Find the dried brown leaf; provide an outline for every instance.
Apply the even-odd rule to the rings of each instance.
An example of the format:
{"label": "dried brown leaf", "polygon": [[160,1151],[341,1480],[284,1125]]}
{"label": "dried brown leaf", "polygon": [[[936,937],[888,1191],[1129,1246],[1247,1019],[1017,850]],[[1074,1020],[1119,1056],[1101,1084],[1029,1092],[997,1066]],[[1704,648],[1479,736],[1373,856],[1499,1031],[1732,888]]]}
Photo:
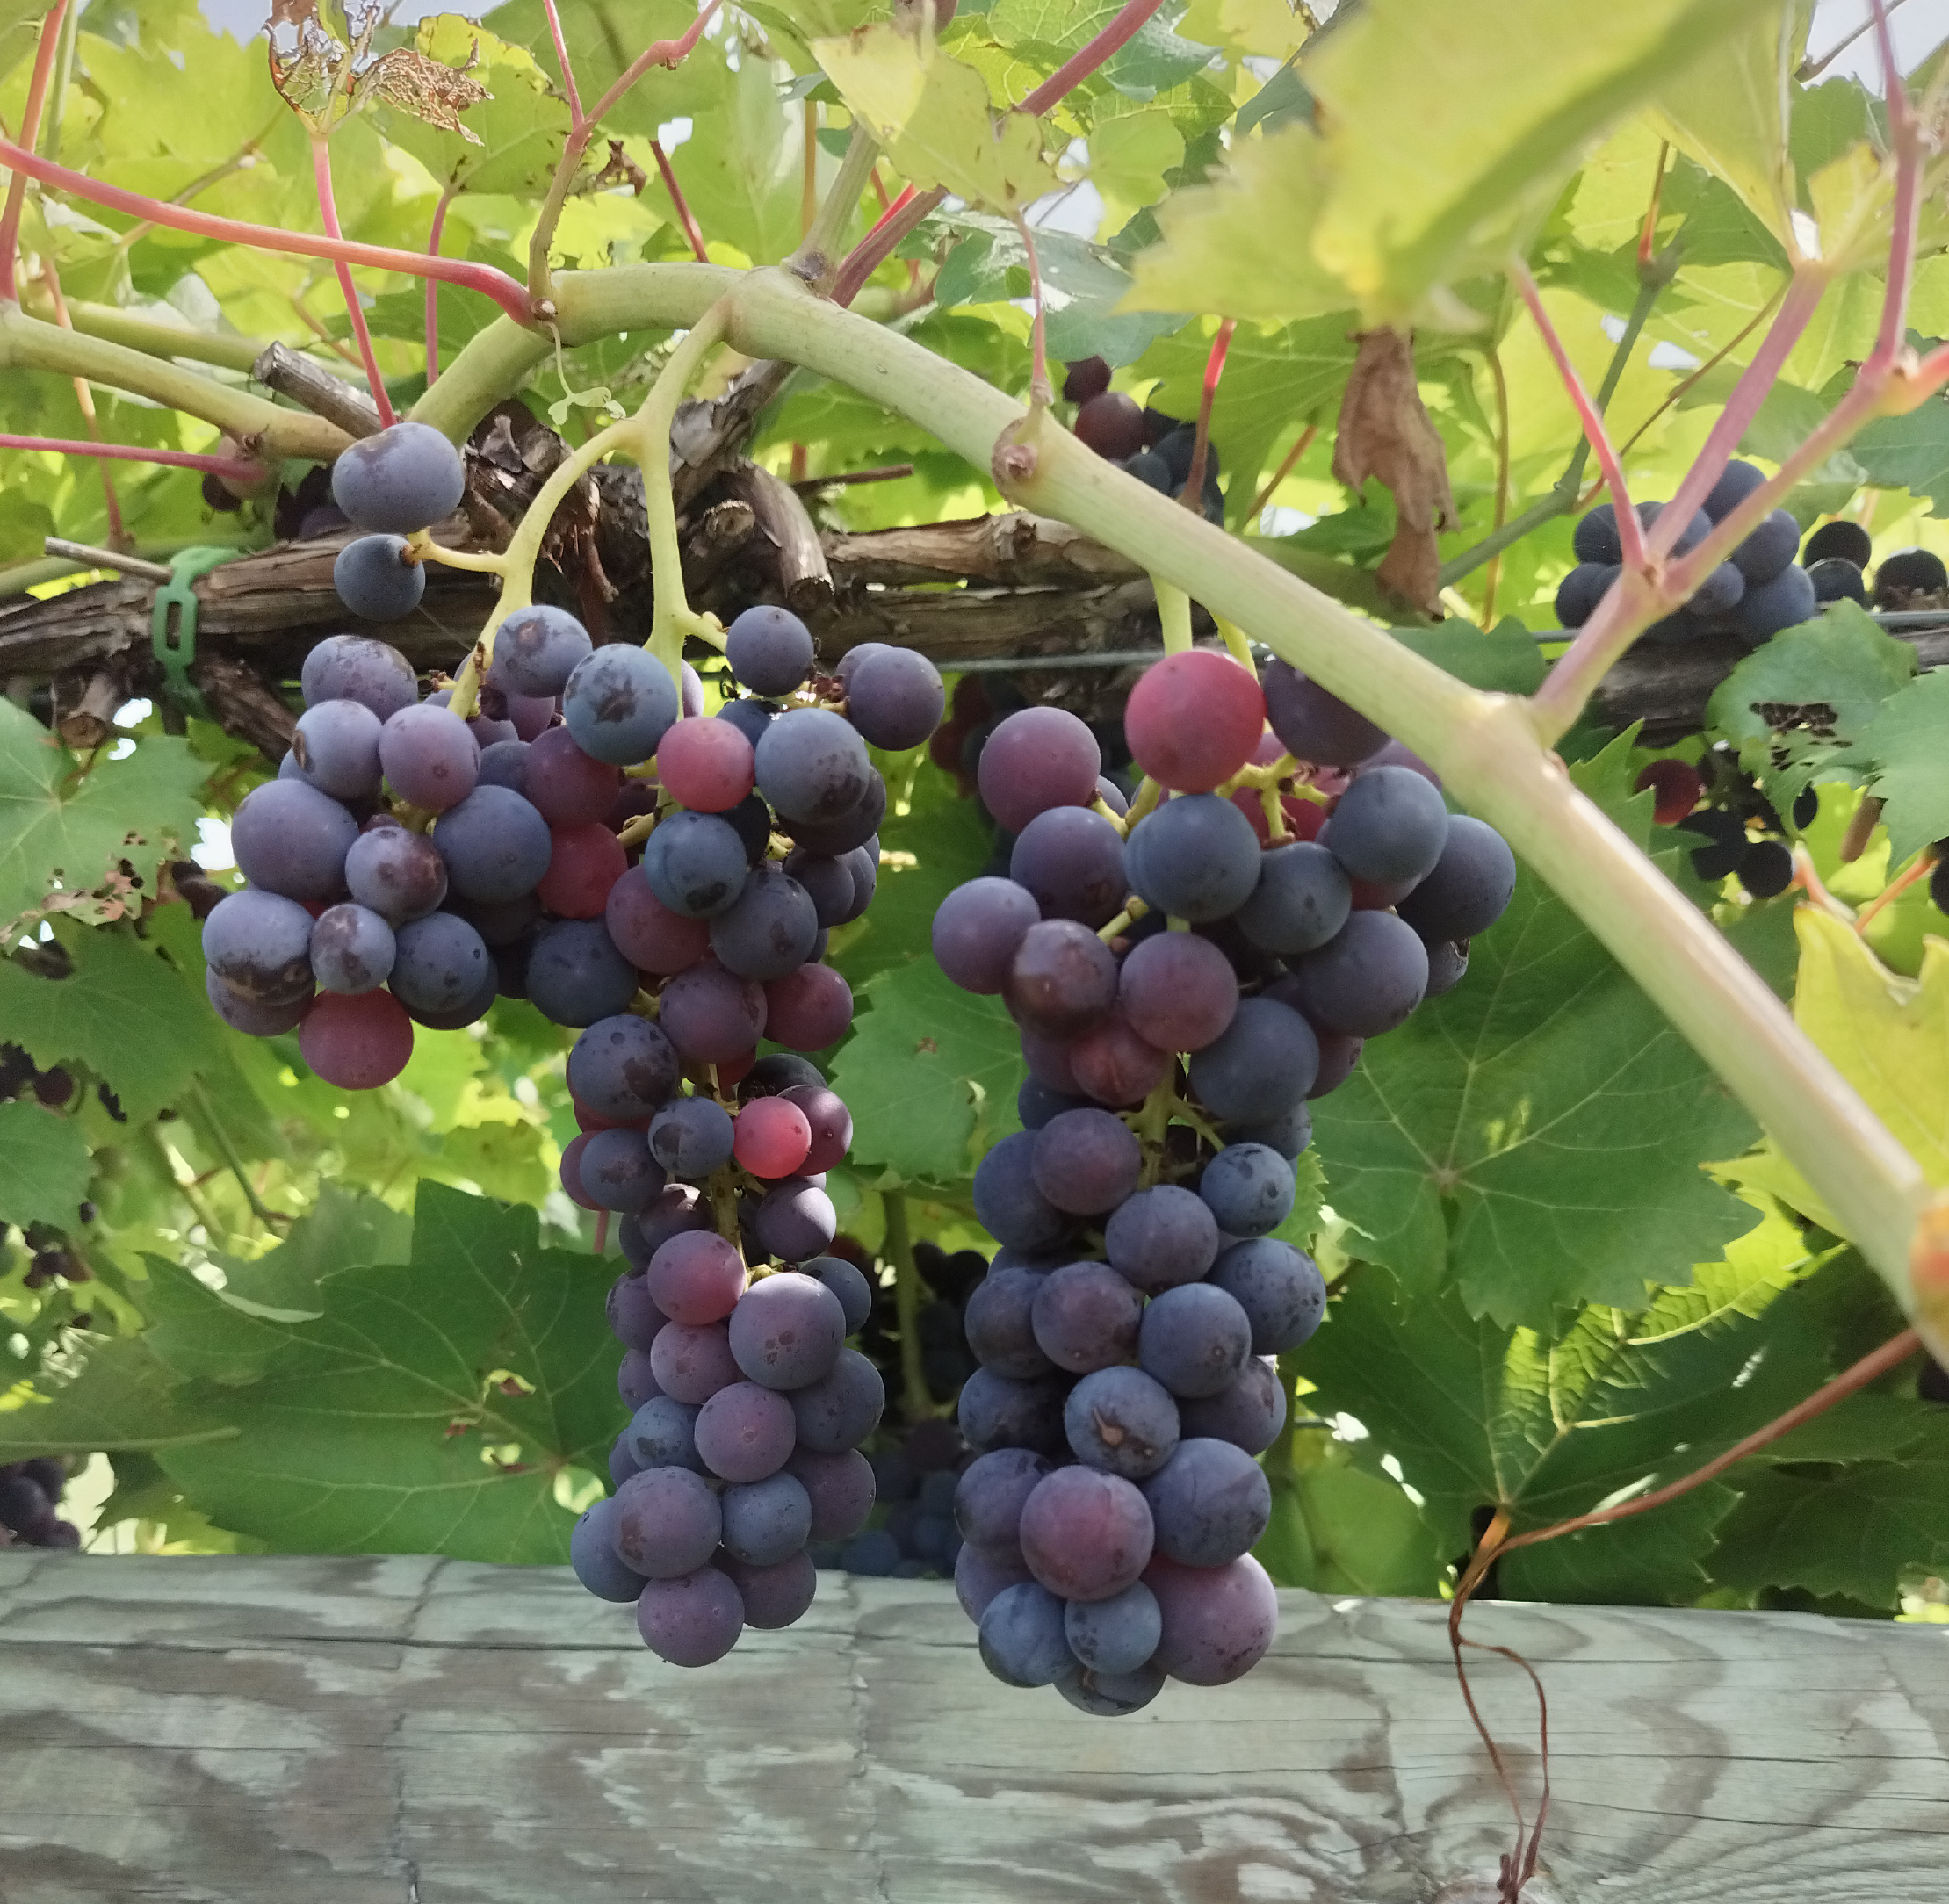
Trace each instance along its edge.
{"label": "dried brown leaf", "polygon": [[458,114],[493,96],[463,69],[451,69],[408,47],[386,53],[360,76],[361,97],[379,98],[440,130],[453,132],[477,146],[483,141],[461,121]]}
{"label": "dried brown leaf", "polygon": [[459,120],[458,113],[492,96],[479,82],[408,47],[371,58],[371,41],[386,18],[386,8],[375,4],[351,4],[343,10],[351,39],[350,45],[333,29],[319,0],[274,0],[268,26],[270,73],[276,90],[314,131],[328,131],[333,124],[376,100],[394,105],[438,129],[453,132],[476,145],[483,141]]}
{"label": "dried brown leaf", "polygon": [[1411,337],[1386,328],[1357,335],[1357,356],[1340,407],[1332,468],[1336,478],[1357,492],[1371,476],[1392,493],[1397,514],[1394,539],[1375,573],[1382,586],[1418,609],[1432,612],[1439,599],[1437,533],[1453,523],[1455,510],[1442,443],[1421,400],[1415,374]]}

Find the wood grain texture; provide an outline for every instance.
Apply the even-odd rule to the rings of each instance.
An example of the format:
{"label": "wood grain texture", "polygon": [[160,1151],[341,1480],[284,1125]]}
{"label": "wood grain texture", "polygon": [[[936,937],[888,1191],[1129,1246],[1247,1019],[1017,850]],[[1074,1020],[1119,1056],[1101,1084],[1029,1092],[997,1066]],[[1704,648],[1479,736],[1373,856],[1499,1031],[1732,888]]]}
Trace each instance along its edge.
{"label": "wood grain texture", "polygon": [[[1143,1714],[1104,1721],[989,1679],[947,1587],[825,1576],[812,1612],[787,1634],[749,1634],[725,1662],[697,1674],[663,1667],[637,1644],[630,1611],[591,1601],[563,1569],[498,1568],[420,1558],[95,1559],[17,1550],[0,1554],[0,1889],[8,1904],[728,1904],[777,1897],[796,1904],[1488,1904],[1510,1817],[1455,1689],[1438,1605],[1287,1596],[1276,1649],[1244,1684],[1211,1691],[1173,1686]],[[1535,1904],[1939,1904],[1949,1896],[1949,1632],[1790,1616],[1502,1605],[1472,1612],[1473,1634],[1520,1647],[1548,1687],[1556,1797]],[[1526,1794],[1536,1779],[1534,1703],[1516,1670],[1489,1660],[1476,1691]]]}

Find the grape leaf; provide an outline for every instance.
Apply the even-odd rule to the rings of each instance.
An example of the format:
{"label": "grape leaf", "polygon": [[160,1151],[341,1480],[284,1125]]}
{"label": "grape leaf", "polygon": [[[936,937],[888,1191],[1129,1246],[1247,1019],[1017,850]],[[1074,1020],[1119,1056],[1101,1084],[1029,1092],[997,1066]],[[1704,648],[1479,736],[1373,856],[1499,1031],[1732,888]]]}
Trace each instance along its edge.
{"label": "grape leaf", "polygon": [[1546,673],[1541,652],[1533,632],[1513,617],[1505,617],[1491,629],[1483,630],[1455,617],[1432,629],[1392,629],[1395,639],[1469,685],[1486,691],[1526,695],[1534,692]]}
{"label": "grape leaf", "polygon": [[917,960],[877,975],[863,989],[870,1009],[856,1018],[854,1036],[842,1049],[833,1068],[833,1086],[845,1100],[854,1116],[853,1161],[861,1166],[890,1168],[904,1179],[949,1183],[970,1173],[970,1144],[978,1131],[983,1150],[1018,1127],[1014,1100],[1023,1072],[1017,1031],[997,999],[969,994],[950,984],[931,960]]}
{"label": "grape leaf", "polygon": [[1949,516],[1949,430],[1945,430],[1943,404],[1939,399],[1931,399],[1904,415],[1880,418],[1870,423],[1849,442],[1848,452],[1865,472],[1865,480],[1879,487],[1902,489],[1931,500],[1931,516]]}
{"label": "grape leaf", "polygon": [[572,1518],[554,1502],[554,1479],[568,1465],[599,1471],[622,1415],[614,1390],[615,1349],[602,1313],[610,1269],[587,1256],[539,1249],[537,1214],[423,1183],[418,1194],[410,1264],[357,1266],[321,1280],[321,1316],[288,1323],[246,1314],[172,1266],[155,1264],[182,1328],[171,1343],[194,1342],[197,1356],[261,1375],[225,1391],[224,1417],[242,1432],[228,1441],[163,1449],[162,1465],[215,1522],[286,1551],[438,1553],[506,1561],[563,1561]]}
{"label": "grape leaf", "polygon": [[0,1021],[40,1066],[76,1060],[107,1081],[129,1118],[144,1122],[183,1092],[199,1071],[224,1064],[223,1030],[197,985],[125,927],[80,927],[63,920],[54,929],[74,967],[71,976],[60,979],[42,978],[16,961],[0,961]]}
{"label": "grape leaf", "polygon": [[797,126],[790,122],[768,66],[751,59],[725,80],[716,97],[694,97],[690,110],[710,126],[710,137],[689,141],[673,155],[673,168],[706,241],[733,244],[755,264],[776,262],[789,255],[800,242],[803,152]]}
{"label": "grape leaf", "polygon": [[[632,62],[655,41],[680,39],[697,18],[693,0],[557,0],[557,11],[585,110],[590,110]],[[603,131],[653,135],[663,122],[691,113],[699,98],[704,73],[724,67],[717,45],[705,39],[676,69],[654,65],[639,76],[602,120]],[[558,68],[546,14],[541,0],[508,0],[481,16],[482,24],[502,41],[526,50],[541,72],[554,79]],[[698,132],[708,137],[709,122],[699,122]]]}
{"label": "grape leaf", "polygon": [[1410,1497],[1391,1479],[1350,1464],[1339,1445],[1330,1443],[1318,1459],[1296,1464],[1289,1474],[1272,1473],[1272,1521],[1253,1552],[1278,1585],[1323,1593],[1433,1597],[1446,1556]]}
{"label": "grape leaf", "polygon": [[88,1145],[77,1121],[46,1108],[31,1100],[0,1102],[0,1222],[22,1226],[41,1222],[66,1230],[76,1227],[78,1207],[86,1196],[93,1169]]}
{"label": "grape leaf", "polygon": [[812,49],[852,111],[875,132],[894,165],[920,187],[938,186],[1000,212],[1018,208],[1057,185],[1056,174],[1043,155],[1040,122],[1025,113],[1006,113],[998,126],[990,109],[988,88],[979,73],[890,25],[874,25],[844,39],[819,39]]}
{"label": "grape leaf", "polygon": [[[1601,946],[1533,874],[1522,869],[1508,912],[1473,944],[1468,983],[1422,1006],[1404,1028],[1368,1044],[1352,1078],[1315,1107],[1316,1136],[1335,1209],[1361,1232],[1354,1253],[1388,1265],[1418,1294],[1454,1280],[1470,1312],[1546,1327],[1555,1308],[1586,1300],[1642,1307],[1645,1285],[1669,1280],[1672,1266],[1710,1259],[1752,1222],[1752,1211],[1703,1173],[1704,1164],[1743,1151],[1756,1134],[1750,1119]],[[1629,745],[1622,738],[1571,772],[1582,787],[1613,810],[1626,802]],[[1628,829],[1642,846],[1649,801],[1629,801]]]}
{"label": "grape leaf", "polygon": [[0,1462],[81,1451],[151,1450],[189,1443],[234,1439],[242,1430],[227,1413],[227,1389],[191,1389],[180,1385],[140,1338],[96,1340],[79,1374],[40,1393],[17,1388],[0,1408]]}
{"label": "grape leaf", "polygon": [[[1447,1557],[1472,1546],[1471,1514],[1481,1506],[1509,1510],[1512,1531],[1556,1524],[1624,1494],[1678,1477],[1810,1394],[1830,1373],[1830,1307],[1844,1299],[1852,1270],[1839,1265],[1794,1287],[1811,1261],[1798,1227],[1777,1215],[1727,1253],[1718,1302],[1700,1316],[1690,1291],[1666,1292],[1637,1315],[1595,1306],[1542,1333],[1471,1318],[1455,1290],[1417,1295],[1389,1273],[1362,1265],[1346,1279],[1325,1325],[1295,1360],[1319,1391],[1310,1400],[1321,1413],[1350,1413],[1368,1432],[1354,1446],[1368,1466],[1391,1454],[1406,1482],[1425,1497],[1424,1515]],[[1688,1495],[1619,1529],[1591,1530],[1512,1554],[1501,1568],[1504,1588],[1530,1597],[1660,1599],[1702,1590],[1700,1560],[1731,1498],[1723,1491],[1701,1504]],[[1394,1372],[1415,1368],[1417,1381],[1404,1387]]]}
{"label": "grape leaf", "polygon": [[1312,315],[1358,302],[1368,324],[1404,328],[1433,318],[1454,328],[1468,315],[1447,288],[1478,273],[1496,270],[1545,218],[1588,142],[1766,4],[1768,0],[1652,0],[1628,11],[1586,16],[1547,0],[1515,0],[1487,14],[1430,0],[1375,0],[1323,40],[1306,61],[1305,83],[1319,103],[1319,131],[1300,121],[1233,150],[1231,174],[1213,186],[1183,192],[1159,215],[1165,239],[1139,259],[1133,305],[1268,320]]}
{"label": "grape leaf", "polygon": [[53,895],[69,900],[102,887],[125,859],[148,889],[177,841],[193,838],[200,807],[196,796],[209,771],[193,754],[186,739],[163,735],[145,735],[125,759],[112,760],[99,753],[84,767],[24,709],[0,697],[0,936],[9,936],[23,918],[43,907]]}
{"label": "grape leaf", "polygon": [[1882,819],[1888,830],[1891,865],[1898,865],[1949,832],[1949,752],[1943,740],[1949,729],[1949,671],[1937,669],[1922,674],[1893,694],[1840,757],[1840,761],[1871,779],[1872,791],[1884,801]]}
{"label": "grape leaf", "polygon": [[1743,1468],[1733,1471],[1743,1497],[1722,1525],[1709,1561],[1714,1576],[1725,1585],[1755,1590],[1770,1586],[1798,1587],[1820,1595],[1838,1594],[1892,1611],[1898,1605],[1900,1576],[1911,1569],[1938,1573],[1949,1557],[1949,1443],[1938,1430],[1925,1453],[1911,1453],[1901,1460],[1820,1467],[1770,1468],[1749,1475]]}

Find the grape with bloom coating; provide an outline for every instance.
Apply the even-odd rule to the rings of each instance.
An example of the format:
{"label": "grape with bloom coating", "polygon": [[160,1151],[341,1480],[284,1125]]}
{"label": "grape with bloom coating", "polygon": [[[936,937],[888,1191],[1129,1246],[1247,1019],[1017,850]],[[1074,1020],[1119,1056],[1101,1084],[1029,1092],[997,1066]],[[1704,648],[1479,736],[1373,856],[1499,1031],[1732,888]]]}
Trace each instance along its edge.
{"label": "grape with bloom coating", "polygon": [[[1194,649],[1168,656],[1147,669],[1130,695],[1124,712],[1125,735],[1137,765],[1151,778],[1177,792],[1208,793],[1250,761],[1264,729],[1267,702],[1252,673],[1226,654],[1211,650]],[[1195,708],[1195,718],[1186,718],[1187,708]]]}

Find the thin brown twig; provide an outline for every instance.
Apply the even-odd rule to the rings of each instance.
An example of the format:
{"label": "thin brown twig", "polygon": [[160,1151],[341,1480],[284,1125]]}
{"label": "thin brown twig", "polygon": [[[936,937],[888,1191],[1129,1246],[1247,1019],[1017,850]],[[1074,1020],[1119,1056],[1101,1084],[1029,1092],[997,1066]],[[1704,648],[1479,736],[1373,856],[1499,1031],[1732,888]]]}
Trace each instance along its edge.
{"label": "thin brown twig", "polygon": [[1276,490],[1311,445],[1317,435],[1319,425],[1310,422],[1305,427],[1272,476],[1260,487],[1241,523],[1249,523],[1256,521]]}
{"label": "thin brown twig", "polygon": [[[1491,536],[1501,531],[1506,520],[1511,485],[1511,417],[1507,382],[1498,350],[1492,347],[1486,353],[1496,399],[1498,424],[1497,443],[1497,476]],[[1486,629],[1494,624],[1496,599],[1499,583],[1502,552],[1498,549],[1485,566],[1482,625]]]}
{"label": "thin brown twig", "polygon": [[1220,323],[1209,354],[1202,386],[1200,407],[1195,432],[1193,454],[1180,500],[1195,511],[1202,511],[1204,473],[1208,459],[1210,422],[1217,391],[1236,328],[1236,320],[1227,319]]}
{"label": "thin brown twig", "polygon": [[650,140],[651,148],[682,230],[697,262],[708,263],[709,258],[704,238],[681,189],[668,158],[659,139]]}

